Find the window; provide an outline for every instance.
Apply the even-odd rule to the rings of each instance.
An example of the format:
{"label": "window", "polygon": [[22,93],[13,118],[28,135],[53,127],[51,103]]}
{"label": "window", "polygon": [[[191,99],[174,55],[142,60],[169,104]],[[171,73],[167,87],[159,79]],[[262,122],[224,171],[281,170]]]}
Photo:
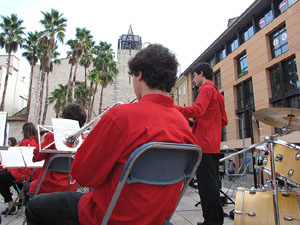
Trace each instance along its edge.
{"label": "window", "polygon": [[181,97],[181,89],[179,89],[179,97]]}
{"label": "window", "polygon": [[267,9],[266,13],[264,13],[256,19],[257,21],[256,25],[258,29],[259,30],[266,26],[268,24],[273,21],[274,18],[272,10],[271,10],[269,6],[269,9]]}
{"label": "window", "polygon": [[222,50],[218,52],[217,56],[218,58],[218,62],[219,62],[226,57],[226,50],[224,47]]}
{"label": "window", "polygon": [[299,105],[300,90],[299,83],[298,74],[296,65],[296,61],[295,56],[294,58],[281,62],[274,67],[270,69],[270,78],[271,84],[272,96],[269,101],[276,107],[281,107],[300,108]]}
{"label": "window", "polygon": [[236,49],[237,49],[239,45],[238,44],[238,39],[236,39],[232,41],[230,45],[230,51],[232,52]]}
{"label": "window", "polygon": [[183,95],[187,94],[186,93],[186,85],[184,83],[183,90]]}
{"label": "window", "polygon": [[[227,131],[226,126],[222,126],[221,137],[221,141],[226,141],[227,139]],[[220,93],[224,96],[224,92]]]}
{"label": "window", "polygon": [[244,42],[251,38],[254,34],[254,29],[252,25],[249,25],[247,29],[245,29],[247,30],[243,32],[243,34],[242,38],[243,42]]}
{"label": "window", "polygon": [[277,57],[282,54],[288,51],[289,50],[288,43],[288,39],[286,29],[286,27],[284,26],[275,32],[270,35],[270,43],[271,47],[272,55],[273,58]]}
{"label": "window", "polygon": [[284,12],[296,2],[299,0],[283,0],[278,2],[277,1],[277,6],[280,13],[280,14]]}
{"label": "window", "polygon": [[222,88],[221,79],[221,74],[219,70],[218,72],[214,73],[214,83],[216,87],[220,90]]}
{"label": "window", "polygon": [[237,59],[238,65],[238,78],[239,78],[243,76],[248,73],[248,66],[246,53],[244,54]]}
{"label": "window", "polygon": [[[245,81],[240,84],[236,87],[237,93],[237,108],[236,112],[239,118],[239,130],[240,138],[244,137],[243,136],[243,132],[245,134],[245,138],[247,137],[251,137],[252,133],[252,124],[251,126],[252,120],[252,112],[254,109],[254,96],[253,94],[252,79]],[[243,126],[243,131],[242,129]]]}

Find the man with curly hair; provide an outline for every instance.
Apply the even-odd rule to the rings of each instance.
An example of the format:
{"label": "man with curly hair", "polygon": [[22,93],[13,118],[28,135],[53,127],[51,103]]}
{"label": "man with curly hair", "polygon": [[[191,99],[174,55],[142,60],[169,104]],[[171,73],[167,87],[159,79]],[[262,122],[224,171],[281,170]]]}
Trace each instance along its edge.
{"label": "man with curly hair", "polygon": [[[118,105],[105,114],[93,129],[78,150],[72,166],[72,176],[80,185],[94,188],[87,194],[77,193],[60,193],[37,196],[31,200],[26,208],[26,214],[28,221],[28,225],[37,224],[70,224],[97,225],[101,223],[119,181],[124,165],[133,151],[140,146],[149,142],[166,142],[196,144],[196,138],[192,133],[186,120],[179,111],[174,108],[173,99],[166,95],[175,84],[178,65],[175,55],[161,45],[153,44],[138,52],[134,58],[129,61],[129,74],[133,76],[133,88],[139,102],[130,104]],[[182,183],[164,186],[144,184],[140,183],[126,184],[123,189],[109,220],[109,225],[130,225],[163,224],[175,209]],[[40,205],[47,205],[47,210]]]}

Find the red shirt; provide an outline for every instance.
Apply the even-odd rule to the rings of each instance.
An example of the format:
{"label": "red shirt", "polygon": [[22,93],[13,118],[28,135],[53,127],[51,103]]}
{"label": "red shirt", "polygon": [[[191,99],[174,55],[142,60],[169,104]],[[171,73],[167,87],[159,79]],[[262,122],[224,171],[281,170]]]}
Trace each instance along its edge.
{"label": "red shirt", "polygon": [[[78,150],[74,161],[72,165],[72,175],[80,185],[94,188],[92,191],[82,196],[79,202],[78,207],[79,220],[82,225],[90,225],[101,224],[103,218],[120,178],[121,173],[125,164],[133,150],[145,143],[150,142],[170,142],[196,144],[196,138],[192,133],[185,118],[174,108],[173,99],[164,95],[157,94],[145,95],[138,103],[120,105],[112,108],[99,122],[87,137],[85,141]],[[131,225],[162,224],[170,215],[175,209],[178,200],[181,184],[163,186],[135,183],[125,185],[109,220],[109,225]]]}
{"label": "red shirt", "polygon": [[[68,191],[69,176],[67,173],[63,173],[52,171],[48,171],[45,176],[39,192],[40,193],[64,192]],[[49,159],[56,154],[48,153],[41,153],[39,148],[34,149],[34,154],[33,161],[35,162],[45,160],[42,168],[38,178],[32,182],[31,181],[29,192],[34,195],[39,184],[46,165]],[[54,142],[54,134],[50,132],[48,133],[47,133],[45,137],[45,142],[41,143],[41,147],[42,149],[48,145]],[[73,184],[71,184],[70,189],[72,191],[76,191],[77,189],[78,184],[76,182]],[[56,150],[56,147],[54,143],[47,148],[50,149]]]}
{"label": "red shirt", "polygon": [[[17,181],[23,181],[25,177],[25,181],[26,180],[28,179],[33,170],[32,168],[21,168],[17,169],[8,169],[8,170],[13,176],[16,180]],[[23,139],[19,145],[17,146],[28,146],[28,145],[32,147],[38,148],[38,145],[34,137],[30,137],[29,139]],[[35,170],[34,175],[33,173],[32,177],[35,177],[37,173],[38,175],[38,170]]]}
{"label": "red shirt", "polygon": [[193,132],[198,140],[198,144],[202,149],[203,153],[220,153],[221,134],[222,130],[222,126],[226,126],[228,122],[227,115],[225,110],[224,99],[221,93],[217,89],[211,81],[206,81],[199,89],[199,93],[193,105],[189,107],[175,106],[186,118],[195,118],[195,122],[193,126]]}

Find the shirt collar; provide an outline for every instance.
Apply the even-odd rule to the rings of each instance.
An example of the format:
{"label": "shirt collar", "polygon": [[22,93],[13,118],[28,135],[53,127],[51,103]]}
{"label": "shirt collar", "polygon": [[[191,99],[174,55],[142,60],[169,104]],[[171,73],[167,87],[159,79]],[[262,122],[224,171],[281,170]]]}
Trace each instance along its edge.
{"label": "shirt collar", "polygon": [[199,93],[201,88],[202,87],[208,85],[214,85],[214,83],[213,82],[208,80],[208,81],[205,82],[198,90]]}
{"label": "shirt collar", "polygon": [[174,106],[174,102],[173,98],[167,96],[162,94],[146,94],[148,95],[144,95],[140,100],[140,102],[148,101],[151,102],[163,105],[168,107],[172,107]]}

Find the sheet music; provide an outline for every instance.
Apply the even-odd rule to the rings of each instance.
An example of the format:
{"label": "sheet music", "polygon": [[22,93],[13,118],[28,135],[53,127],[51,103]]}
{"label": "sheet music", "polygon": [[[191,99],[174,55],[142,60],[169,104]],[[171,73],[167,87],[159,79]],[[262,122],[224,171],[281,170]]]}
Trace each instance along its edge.
{"label": "sheet music", "polygon": [[77,150],[80,146],[82,143],[82,138],[80,137],[78,138],[79,142],[79,143],[76,147],[72,148],[68,147],[64,144],[64,142],[66,139],[66,138],[75,133],[80,129],[79,122],[75,120],[65,119],[52,118],[52,122],[54,133],[54,137],[55,143],[57,150],[60,150],[73,152]]}
{"label": "sheet music", "polygon": [[5,141],[7,137],[6,136],[7,116],[7,112],[5,112],[1,111],[0,114],[0,146],[5,146]]}
{"label": "sheet music", "polygon": [[0,153],[2,165],[5,168],[33,168],[37,167],[38,168],[43,166],[44,162],[45,161],[35,162],[32,161],[33,157],[33,153],[34,147],[27,147],[21,146],[19,147],[11,147],[10,146],[8,150],[1,150]]}

